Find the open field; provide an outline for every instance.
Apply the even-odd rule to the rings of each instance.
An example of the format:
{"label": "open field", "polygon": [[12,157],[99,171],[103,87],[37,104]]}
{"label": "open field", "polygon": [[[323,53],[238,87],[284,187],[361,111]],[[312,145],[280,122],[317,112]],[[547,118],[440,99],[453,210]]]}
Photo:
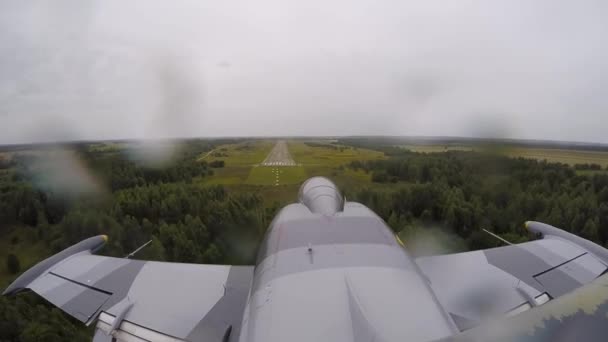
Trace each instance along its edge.
{"label": "open field", "polygon": [[361,148],[356,148],[347,146],[335,145],[330,144],[326,141],[288,141],[289,149],[295,161],[309,167],[319,166],[328,167],[335,167],[349,163],[355,160],[372,160],[385,158],[382,152]]}
{"label": "open field", "polygon": [[128,147],[129,147],[129,144],[122,142],[108,142],[106,143],[94,143],[89,145],[89,151],[94,152],[119,152],[123,150]]}
{"label": "open field", "polygon": [[234,185],[246,183],[252,167],[259,165],[266,157],[274,145],[273,141],[260,140],[256,141],[245,141],[241,143],[223,145],[213,150],[202,155],[198,160],[210,162],[217,160],[225,161],[225,167],[214,169],[214,176],[203,178],[202,183],[212,185],[218,184],[227,185]]}
{"label": "open field", "polygon": [[245,141],[240,143],[223,145],[215,149],[209,153],[205,153],[199,160],[204,160],[209,162],[215,160],[223,160],[226,164],[226,166],[243,166],[248,167],[255,164],[260,164],[266,157],[276,142],[269,140],[256,140],[254,141]]}
{"label": "open field", "polygon": [[237,144],[223,145],[203,155],[198,159],[208,161],[223,160],[226,167],[214,169],[214,175],[200,180],[203,185],[213,185],[218,184],[225,185],[234,191],[253,191],[261,195],[270,203],[274,202],[285,203],[293,201],[296,197],[299,185],[308,178],[314,176],[325,176],[330,178],[340,186],[351,188],[371,182],[371,176],[363,171],[355,171],[344,166],[355,160],[372,160],[385,158],[384,153],[367,149],[336,145],[324,140],[293,140],[276,143],[270,140],[260,140],[258,141],[246,141]]}
{"label": "open field", "polygon": [[437,153],[451,151],[474,151],[475,147],[471,146],[461,145],[442,145],[436,144],[438,145],[400,145],[399,147],[415,152],[422,153]]}
{"label": "open field", "polygon": [[299,184],[308,178],[305,170],[303,166],[277,167],[253,166],[245,183],[255,185],[276,185],[274,186],[289,184]]}
{"label": "open field", "polygon": [[512,148],[505,150],[505,154],[511,157],[520,157],[541,160],[546,160],[549,162],[558,162],[571,165],[588,163],[601,165],[605,169],[608,165],[608,152],[600,151],[586,151],[578,150],[556,149],[528,148]]}
{"label": "open field", "polygon": [[324,176],[329,178],[337,184],[341,189],[354,189],[359,186],[371,184],[371,175],[361,170],[355,171],[345,166],[353,161],[357,160],[361,161],[385,159],[384,153],[368,149],[337,145],[330,144],[330,142],[321,140],[317,141],[312,140],[310,141],[289,141],[289,149],[295,161],[303,166],[308,177],[319,176]]}
{"label": "open field", "polygon": [[568,149],[510,146],[502,146],[494,148],[490,148],[480,145],[454,145],[426,144],[415,145],[411,145],[399,145],[399,147],[415,152],[422,153],[438,153],[450,151],[483,151],[501,154],[511,157],[516,158],[520,157],[529,159],[544,160],[548,162],[557,162],[571,165],[580,164],[596,164],[600,165],[604,168],[608,167],[608,151],[599,151]]}

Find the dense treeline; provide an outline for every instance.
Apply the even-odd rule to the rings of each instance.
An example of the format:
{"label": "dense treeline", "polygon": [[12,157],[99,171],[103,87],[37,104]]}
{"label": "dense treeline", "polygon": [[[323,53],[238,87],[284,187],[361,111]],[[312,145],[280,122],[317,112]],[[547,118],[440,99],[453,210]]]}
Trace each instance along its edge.
{"label": "dense treeline", "polygon": [[223,160],[215,160],[209,163],[209,165],[210,167],[215,168],[223,168],[225,165],[225,161]]}
{"label": "dense treeline", "polygon": [[[11,224],[19,223],[31,226],[36,226],[38,221],[38,216],[39,210],[45,211],[45,194],[35,190],[31,185],[24,182],[13,182],[9,183],[4,183],[0,184],[0,222],[2,222],[0,232]],[[53,206],[53,204],[48,205]]]}
{"label": "dense treeline", "polygon": [[79,322],[75,322],[69,318],[59,309],[50,307],[40,298],[32,295],[24,296],[22,295],[15,298],[0,297],[0,340],[5,341],[40,342],[87,341],[91,341],[92,332],[91,329],[83,328]]}
{"label": "dense treeline", "polygon": [[604,245],[608,245],[608,230],[599,227],[608,227],[608,173],[598,173],[590,175],[577,174],[574,168],[562,164],[523,159],[513,159],[497,155],[455,151],[430,154],[403,151],[386,160],[359,162],[352,162],[349,166],[354,169],[362,169],[370,173],[374,183],[397,183],[393,191],[376,191],[372,189],[363,190],[353,194],[355,198],[371,206],[397,230],[415,223],[433,223],[447,228],[468,240],[471,249],[492,247],[497,242],[481,232],[480,228],[486,228],[518,241],[526,237],[521,224],[527,220],[540,220],[559,227]]}
{"label": "dense treeline", "polygon": [[[86,145],[72,146],[69,151],[14,154],[10,160],[4,160],[0,184],[0,236],[6,238],[16,228],[27,231],[27,244],[41,244],[49,250],[45,255],[59,251],[87,237],[102,234],[110,235],[110,240],[101,253],[121,258],[148,241],[153,241],[135,257],[150,260],[207,263],[249,264],[253,261],[256,246],[272,213],[266,211],[258,194],[230,193],[220,186],[204,187],[194,179],[212,174],[212,170],[207,163],[197,160],[199,156],[223,142],[190,141],[176,147],[169,159],[157,164],[140,158],[143,154],[126,150],[90,148]],[[26,295],[15,300],[2,298],[0,302],[0,341],[61,341],[90,340],[90,332],[34,295]],[[4,263],[11,274],[29,267],[18,259],[19,251],[11,251]],[[0,287],[8,285],[8,278]]]}
{"label": "dense treeline", "polygon": [[[65,214],[71,202],[82,200],[60,186],[51,186],[55,183],[78,183],[78,179],[61,180],[49,178],[47,174],[55,174],[62,171],[61,163],[65,162],[65,154],[59,154],[64,159],[52,160],[54,156],[42,156],[35,154],[16,154],[9,160],[1,159],[13,169],[8,180],[0,179],[0,234],[4,228],[16,223],[37,227],[38,220],[42,219],[51,224],[59,223]],[[112,193],[124,189],[180,182],[191,183],[194,178],[214,174],[206,162],[197,160],[201,153],[212,149],[218,144],[232,142],[232,140],[219,140],[214,142],[198,141],[190,141],[179,146],[170,160],[158,165],[136,160],[137,153],[132,151],[118,152],[114,149],[104,150],[88,150],[86,145],[77,145],[71,148],[79,162],[83,163],[87,172]],[[67,164],[66,168],[74,167]],[[69,158],[68,162],[75,162]]]}
{"label": "dense treeline", "polygon": [[575,164],[574,167],[577,170],[593,170],[598,171],[596,170],[601,170],[601,165],[593,163],[586,163],[582,164]]}
{"label": "dense treeline", "polygon": [[191,141],[176,147],[161,147],[168,149],[176,149],[170,159],[159,164],[138,160],[149,154],[155,155],[154,148],[143,146],[137,147],[128,155],[119,155],[111,150],[107,153],[89,153],[85,152],[81,154],[92,170],[102,177],[110,187],[112,191],[151,184],[181,182],[191,182],[194,177],[204,176],[212,173],[206,162],[197,161],[198,156],[203,152],[211,150],[214,146],[211,142],[199,141]]}
{"label": "dense treeline", "polygon": [[[239,254],[232,254],[230,236],[235,235],[256,242],[266,221],[261,200],[258,196],[246,194],[227,194],[222,186],[206,188],[183,183],[171,183],[132,188],[119,191],[114,196],[111,205],[105,203],[95,208],[80,206],[71,210],[60,223],[51,229],[49,239],[55,252],[88,237],[101,234],[108,234],[113,238],[104,252],[114,255],[126,255],[148,240],[153,239],[152,248],[145,249],[142,253],[148,259],[200,263],[247,263],[253,260],[254,249],[241,250]],[[211,248],[211,254],[205,254]]]}

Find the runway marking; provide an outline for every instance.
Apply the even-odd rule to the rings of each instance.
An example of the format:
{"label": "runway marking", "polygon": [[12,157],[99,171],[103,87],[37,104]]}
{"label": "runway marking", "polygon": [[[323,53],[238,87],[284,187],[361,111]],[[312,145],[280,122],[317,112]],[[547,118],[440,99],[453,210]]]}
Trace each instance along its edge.
{"label": "runway marking", "polygon": [[263,166],[272,167],[271,171],[275,176],[275,186],[280,185],[280,174],[284,172],[279,169],[280,167],[299,166],[292,158],[289,152],[287,144],[285,140],[278,140],[277,142],[263,162],[259,165]]}
{"label": "runway marking", "polygon": [[273,167],[272,172],[275,176],[275,186],[278,186],[279,184],[279,170],[277,168],[274,168]]}

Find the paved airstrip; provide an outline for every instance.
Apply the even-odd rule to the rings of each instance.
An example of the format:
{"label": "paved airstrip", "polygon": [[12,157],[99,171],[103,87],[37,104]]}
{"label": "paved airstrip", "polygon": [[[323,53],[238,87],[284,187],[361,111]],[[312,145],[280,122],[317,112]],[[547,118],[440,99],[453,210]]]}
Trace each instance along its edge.
{"label": "paved airstrip", "polygon": [[272,172],[275,178],[274,181],[274,185],[277,186],[280,184],[280,174],[283,172],[277,167],[290,166],[296,166],[296,164],[289,152],[287,144],[285,140],[279,140],[262,163],[261,166],[269,166],[273,167]]}
{"label": "paved airstrip", "polygon": [[262,163],[261,166],[297,166],[290,154],[288,148],[287,144],[285,140],[279,140]]}

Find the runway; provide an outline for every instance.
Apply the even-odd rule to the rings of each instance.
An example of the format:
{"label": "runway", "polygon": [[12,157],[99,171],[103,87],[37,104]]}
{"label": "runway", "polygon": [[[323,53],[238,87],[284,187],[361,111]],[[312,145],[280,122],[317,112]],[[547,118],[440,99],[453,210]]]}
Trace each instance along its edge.
{"label": "runway", "polygon": [[286,140],[279,140],[262,163],[261,166],[296,166],[295,162],[292,158],[289,152]]}

